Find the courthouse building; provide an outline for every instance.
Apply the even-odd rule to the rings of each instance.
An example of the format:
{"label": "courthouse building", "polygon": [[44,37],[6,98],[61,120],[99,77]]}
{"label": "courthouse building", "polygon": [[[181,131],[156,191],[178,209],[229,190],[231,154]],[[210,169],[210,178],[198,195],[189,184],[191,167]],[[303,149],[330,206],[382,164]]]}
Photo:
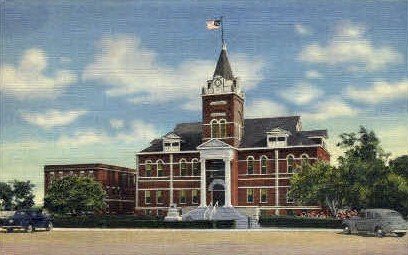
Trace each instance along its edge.
{"label": "courthouse building", "polygon": [[302,130],[301,116],[269,117],[249,119],[245,118],[244,105],[245,98],[238,77],[234,76],[227,56],[225,44],[221,51],[212,79],[207,81],[202,88],[202,122],[186,123],[177,124],[173,130],[162,137],[151,141],[150,146],[136,154],[137,162],[136,199],[135,213],[144,214],[164,214],[170,205],[177,204],[178,208],[204,206],[211,204],[222,206],[232,206],[236,208],[257,208],[272,214],[284,214],[317,208],[297,205],[287,195],[290,186],[290,179],[302,163],[320,160],[329,161],[330,157],[326,147],[327,130]]}

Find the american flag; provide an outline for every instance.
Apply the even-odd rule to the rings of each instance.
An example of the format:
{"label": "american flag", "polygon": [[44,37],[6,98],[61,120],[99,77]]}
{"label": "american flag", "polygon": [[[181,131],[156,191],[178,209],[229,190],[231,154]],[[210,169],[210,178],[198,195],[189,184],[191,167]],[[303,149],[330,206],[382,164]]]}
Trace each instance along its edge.
{"label": "american flag", "polygon": [[210,30],[216,30],[220,28],[221,26],[221,20],[217,19],[218,20],[208,20],[206,21],[207,29]]}

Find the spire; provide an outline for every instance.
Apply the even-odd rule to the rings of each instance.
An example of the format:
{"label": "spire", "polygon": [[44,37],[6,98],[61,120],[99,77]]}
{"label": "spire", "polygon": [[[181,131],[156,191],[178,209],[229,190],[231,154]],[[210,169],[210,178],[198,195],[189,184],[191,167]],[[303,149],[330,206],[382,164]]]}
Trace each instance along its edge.
{"label": "spire", "polygon": [[226,45],[227,44],[223,43],[222,48],[214,73],[213,77],[218,76],[220,76],[227,80],[232,80],[234,79],[229,61],[227,56],[227,52]]}

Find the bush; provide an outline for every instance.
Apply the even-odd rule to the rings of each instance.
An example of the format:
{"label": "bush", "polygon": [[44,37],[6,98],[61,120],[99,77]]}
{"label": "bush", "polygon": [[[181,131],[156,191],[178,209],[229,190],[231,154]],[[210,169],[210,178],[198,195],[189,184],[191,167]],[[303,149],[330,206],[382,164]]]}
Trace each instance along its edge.
{"label": "bush", "polygon": [[293,228],[291,227],[300,228],[342,228],[342,220],[335,219],[329,218],[311,218],[287,216],[271,216],[269,217],[261,217],[259,222],[262,227],[284,227]]}
{"label": "bush", "polygon": [[166,222],[160,219],[153,219],[143,218],[136,216],[56,216],[52,218],[54,227],[75,228],[171,228],[194,229],[203,229],[226,228],[234,228],[236,222],[232,220],[224,221],[206,221],[208,220],[185,222],[186,221],[174,222]]}

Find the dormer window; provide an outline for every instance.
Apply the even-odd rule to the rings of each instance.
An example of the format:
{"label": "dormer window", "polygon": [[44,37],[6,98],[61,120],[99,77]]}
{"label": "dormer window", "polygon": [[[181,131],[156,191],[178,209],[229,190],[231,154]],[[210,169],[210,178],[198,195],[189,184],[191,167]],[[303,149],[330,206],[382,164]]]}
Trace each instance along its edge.
{"label": "dormer window", "polygon": [[283,147],[287,146],[287,142],[289,135],[290,137],[290,132],[287,131],[280,128],[276,128],[268,132],[267,133],[267,146],[271,148],[278,147]]}
{"label": "dormer window", "polygon": [[168,133],[170,134],[166,134],[163,138],[163,151],[167,152],[171,152],[180,151],[181,138],[179,136],[174,133]]}

